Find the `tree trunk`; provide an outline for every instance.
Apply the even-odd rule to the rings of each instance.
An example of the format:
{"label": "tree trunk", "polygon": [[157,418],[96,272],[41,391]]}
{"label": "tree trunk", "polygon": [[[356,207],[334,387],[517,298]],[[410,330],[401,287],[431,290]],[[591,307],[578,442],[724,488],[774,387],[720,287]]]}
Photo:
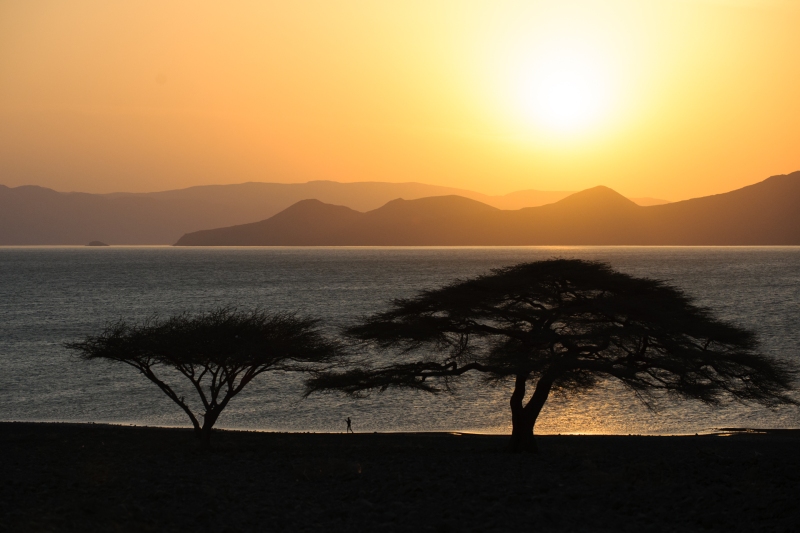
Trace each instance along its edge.
{"label": "tree trunk", "polygon": [[524,419],[515,421],[512,426],[512,432],[511,439],[508,446],[508,451],[514,453],[534,453],[538,450],[534,436],[533,430],[536,420],[532,420],[528,417],[524,417]]}
{"label": "tree trunk", "polygon": [[515,388],[510,401],[512,416],[512,437],[507,450],[514,453],[535,453],[537,449],[534,433],[534,427],[543,406],[546,401],[553,384],[553,379],[548,376],[542,376],[537,384],[532,397],[528,404],[523,406],[523,402],[528,374],[521,374],[516,377]]}
{"label": "tree trunk", "polygon": [[228,403],[236,394],[236,392],[228,392],[223,398],[221,402],[217,403],[213,401],[205,413],[202,427],[198,436],[205,447],[209,447],[210,443],[210,438],[213,427],[217,420]]}
{"label": "tree trunk", "polygon": [[204,447],[208,447],[210,444],[210,438],[213,427],[220,413],[221,409],[217,410],[210,410],[206,412],[203,424],[198,436],[201,440]]}

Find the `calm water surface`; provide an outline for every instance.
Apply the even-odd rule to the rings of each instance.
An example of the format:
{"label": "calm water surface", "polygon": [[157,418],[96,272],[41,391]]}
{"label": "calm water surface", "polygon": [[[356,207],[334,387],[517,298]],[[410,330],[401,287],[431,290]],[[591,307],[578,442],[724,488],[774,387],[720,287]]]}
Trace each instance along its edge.
{"label": "calm water surface", "polygon": [[[223,304],[246,308],[260,306],[275,310],[297,310],[321,316],[331,327],[348,324],[363,314],[383,309],[391,298],[409,296],[424,288],[434,288],[457,277],[473,276],[498,266],[554,257],[598,259],[630,274],[667,279],[716,311],[722,317],[759,331],[765,353],[800,361],[800,248],[659,248],[638,247],[540,248],[264,248],[202,249],[159,247],[107,248],[0,248],[0,420],[113,422],[186,427],[185,415],[154,386],[131,369],[99,362],[80,362],[60,345],[98,331],[108,319],[138,319],[156,312],[162,315],[188,310],[199,311]],[[360,401],[331,394],[301,399],[301,377],[263,374],[232,401],[217,424],[221,427],[285,431],[342,431],[345,417],[350,416],[357,431],[454,431],[509,432],[508,387],[487,388],[476,380],[463,381],[456,396],[390,391]],[[547,403],[536,430],[542,433],[637,433],[656,434],[695,433],[728,426],[800,428],[800,408],[771,409],[733,404],[714,410],[693,402],[664,401],[655,412],[645,409],[623,388],[610,383],[571,399],[554,397]]]}

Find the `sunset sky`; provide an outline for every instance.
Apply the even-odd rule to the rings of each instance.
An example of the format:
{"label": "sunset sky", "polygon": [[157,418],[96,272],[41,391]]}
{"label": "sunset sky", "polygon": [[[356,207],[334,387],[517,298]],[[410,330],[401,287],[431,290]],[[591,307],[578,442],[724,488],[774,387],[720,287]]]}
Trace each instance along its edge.
{"label": "sunset sky", "polygon": [[602,184],[633,197],[648,196],[676,200],[722,192],[800,169],[800,1],[793,0],[550,0],[244,1],[0,0],[0,183],[10,186],[36,184],[64,191],[154,191],[204,184],[256,181],[291,182],[325,179],[340,181],[417,181],[499,194],[521,189],[576,190]]}

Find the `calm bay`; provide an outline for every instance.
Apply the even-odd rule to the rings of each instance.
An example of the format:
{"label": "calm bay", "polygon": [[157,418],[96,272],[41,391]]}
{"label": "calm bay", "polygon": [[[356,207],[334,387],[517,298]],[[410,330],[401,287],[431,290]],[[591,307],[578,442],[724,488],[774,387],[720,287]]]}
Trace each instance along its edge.
{"label": "calm bay", "polygon": [[[320,316],[332,332],[368,313],[384,309],[390,300],[506,265],[555,257],[601,260],[624,272],[667,280],[682,289],[723,318],[758,331],[764,353],[795,361],[800,360],[800,247],[642,247],[330,248],[0,247],[0,359],[4,370],[0,385],[0,420],[92,422],[186,427],[183,413],[149,382],[127,367],[77,361],[61,344],[99,331],[108,320],[138,320],[156,313],[162,316],[184,311],[197,312],[221,305],[298,311]],[[391,391],[355,401],[332,393],[302,399],[302,376],[266,374],[250,385],[225,411],[217,427],[281,431],[343,431],[345,417],[351,417],[356,431],[463,431],[501,434],[509,431],[508,386],[486,388],[478,378],[463,380],[454,396]],[[701,404],[664,398],[653,412],[641,405],[629,391],[612,382],[570,399],[554,396],[546,406],[536,429],[540,433],[683,434],[709,431],[722,427],[800,428],[800,408],[784,407],[775,410],[733,403],[714,410]]]}

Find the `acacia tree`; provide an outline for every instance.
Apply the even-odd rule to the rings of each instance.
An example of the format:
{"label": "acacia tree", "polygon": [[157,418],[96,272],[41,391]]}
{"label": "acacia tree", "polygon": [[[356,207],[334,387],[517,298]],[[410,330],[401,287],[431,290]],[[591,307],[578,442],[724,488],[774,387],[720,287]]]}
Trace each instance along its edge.
{"label": "acacia tree", "polygon": [[[372,390],[394,387],[436,392],[449,389],[452,381],[469,372],[482,372],[489,382],[514,382],[510,400],[512,426],[511,451],[535,451],[534,425],[551,391],[570,393],[591,388],[601,380],[615,377],[648,405],[662,392],[715,405],[726,397],[772,405],[795,402],[789,395],[792,373],[788,366],[757,352],[757,340],[752,332],[715,318],[708,309],[700,307],[681,291],[661,281],[635,277],[615,271],[605,264],[580,260],[553,259],[492,270],[490,274],[425,291],[413,298],[394,300],[390,309],[372,316],[346,330],[348,337],[393,352],[395,359],[388,365],[361,364],[344,371],[326,371],[307,380],[307,395],[315,391],[336,390],[358,397]],[[525,398],[527,385],[534,384],[532,396]]]}
{"label": "acacia tree", "polygon": [[[221,308],[194,316],[185,313],[162,320],[154,316],[138,324],[129,324],[121,320],[110,324],[98,335],[64,345],[86,360],[99,359],[127,364],[135,368],[155,384],[188,415],[197,437],[208,443],[212,428],[226,406],[255,377],[267,371],[303,371],[317,369],[338,360],[341,351],[339,343],[325,337],[318,328],[319,320],[290,313],[269,313],[259,309],[244,313],[231,308]],[[165,374],[178,375],[187,378],[198,397],[201,408],[193,409],[183,395],[167,382]]]}

